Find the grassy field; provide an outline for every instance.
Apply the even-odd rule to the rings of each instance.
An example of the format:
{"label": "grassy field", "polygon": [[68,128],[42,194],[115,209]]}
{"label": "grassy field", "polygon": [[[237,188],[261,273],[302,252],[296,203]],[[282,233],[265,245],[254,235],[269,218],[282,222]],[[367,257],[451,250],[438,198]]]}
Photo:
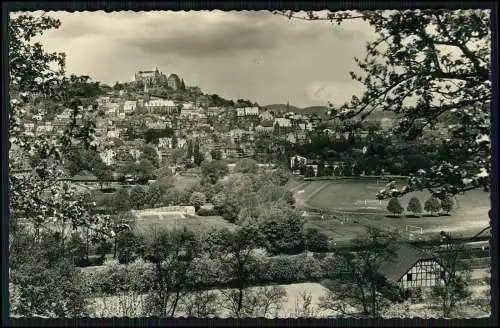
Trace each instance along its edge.
{"label": "grassy field", "polygon": [[174,183],[174,187],[179,190],[184,190],[189,188],[193,186],[199,182],[201,178],[188,176],[182,176],[178,175],[173,177]]}
{"label": "grassy field", "polygon": [[213,230],[224,229],[222,228],[234,229],[234,225],[228,222],[221,217],[217,216],[206,216],[208,217],[192,216],[170,215],[163,213],[141,215],[139,210],[135,213],[138,213],[134,229],[140,233],[147,233],[155,229],[168,229],[166,230],[181,229],[186,227],[195,232],[200,233],[206,233]]}
{"label": "grassy field", "polygon": [[[336,181],[312,181],[295,189],[294,193],[297,201],[298,206],[304,205],[313,208],[323,208],[338,211],[339,216],[352,217],[357,217],[372,221],[379,226],[398,228],[405,231],[407,226],[422,228],[423,233],[434,234],[443,231],[447,231],[466,236],[479,231],[489,224],[488,210],[490,209],[490,194],[480,190],[475,190],[456,197],[456,206],[449,216],[433,217],[424,216],[419,218],[404,215],[398,218],[386,217],[390,214],[386,209],[387,201],[379,202],[374,195],[384,186],[381,182],[378,186],[376,180],[371,181],[349,180],[338,180]],[[357,224],[347,223],[342,224],[336,220],[324,222],[316,219],[310,219],[308,225],[317,227],[338,240],[349,239],[350,235],[362,232],[362,228],[354,226]],[[427,191],[418,191],[400,197],[401,204],[406,209],[409,199],[415,196],[419,198],[422,204],[431,196]],[[410,227],[411,231],[419,229]]]}

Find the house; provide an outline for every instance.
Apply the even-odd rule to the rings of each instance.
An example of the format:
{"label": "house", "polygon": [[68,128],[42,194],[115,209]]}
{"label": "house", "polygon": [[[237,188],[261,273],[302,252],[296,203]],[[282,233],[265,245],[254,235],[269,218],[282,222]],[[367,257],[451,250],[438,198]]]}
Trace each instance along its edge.
{"label": "house", "polygon": [[107,149],[102,152],[99,153],[100,157],[105,164],[109,166],[110,165],[114,165],[115,163],[116,152],[112,149]]}
{"label": "house", "polygon": [[113,130],[108,130],[106,135],[108,139],[109,138],[120,138],[120,131],[115,129]]}
{"label": "house", "polygon": [[148,129],[165,129],[166,125],[167,124],[163,122],[153,121],[147,121],[145,124]]}
{"label": "house", "polygon": [[293,133],[288,133],[285,140],[289,143],[294,144],[297,142],[297,138],[295,134]]}
{"label": "house", "polygon": [[395,253],[390,259],[380,262],[378,272],[391,283],[395,284],[400,287],[406,289],[432,287],[440,282],[443,272],[443,268],[434,256],[406,243],[398,243]]}
{"label": "house", "polygon": [[125,102],[123,106],[123,110],[126,115],[132,114],[135,111],[137,107],[137,101],[125,101]]}
{"label": "house", "polygon": [[168,137],[158,138],[158,148],[163,149],[169,149],[173,148],[173,139]]}
{"label": "house", "polygon": [[274,116],[268,111],[266,111],[264,112],[259,115],[259,119],[262,121],[272,121],[274,120]]}
{"label": "house", "polygon": [[195,110],[195,105],[193,103],[187,102],[182,104],[182,110]]}
{"label": "house", "polygon": [[259,110],[258,107],[245,107],[243,108],[237,108],[236,111],[237,117],[256,116],[260,115],[259,114]]}
{"label": "house", "polygon": [[177,111],[177,107],[174,102],[173,100],[159,99],[153,99],[155,100],[150,100],[144,103],[144,106],[148,113],[167,114],[173,113]]}
{"label": "house", "polygon": [[286,133],[287,132],[291,130],[292,126],[291,122],[289,119],[285,118],[275,118],[273,126],[273,130],[280,134]]}
{"label": "house", "polygon": [[73,182],[82,183],[86,185],[94,185],[98,183],[98,178],[94,175],[87,171],[81,171],[80,173],[72,177],[71,180]]}
{"label": "house", "polygon": [[273,132],[274,128],[272,126],[270,127],[265,127],[261,125],[259,125],[255,127],[255,131],[257,134],[266,135],[271,135]]}

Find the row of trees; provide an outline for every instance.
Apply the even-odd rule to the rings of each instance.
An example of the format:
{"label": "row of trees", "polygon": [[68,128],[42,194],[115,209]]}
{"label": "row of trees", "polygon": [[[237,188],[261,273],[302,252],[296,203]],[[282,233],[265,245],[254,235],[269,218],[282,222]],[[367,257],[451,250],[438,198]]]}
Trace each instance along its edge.
{"label": "row of trees", "polygon": [[[453,208],[455,204],[451,196],[447,196],[442,200],[431,196],[428,200],[427,198],[422,211],[422,205],[418,197],[412,197],[409,202],[407,207],[407,211],[412,213],[415,215],[421,215],[424,210],[428,212],[432,215],[439,214],[439,211],[442,210],[447,214],[449,214]],[[387,210],[395,215],[400,215],[405,211],[401,204],[398,198],[391,198],[388,203]]]}

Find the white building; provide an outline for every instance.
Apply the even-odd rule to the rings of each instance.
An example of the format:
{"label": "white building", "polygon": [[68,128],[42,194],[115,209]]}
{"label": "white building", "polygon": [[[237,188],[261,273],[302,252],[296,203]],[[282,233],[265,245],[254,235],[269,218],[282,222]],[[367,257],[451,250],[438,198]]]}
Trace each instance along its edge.
{"label": "white building", "polygon": [[114,150],[110,149],[107,149],[105,150],[99,154],[100,156],[100,157],[105,164],[109,166],[110,165],[114,165],[116,161],[115,162],[116,153]]}
{"label": "white building", "polygon": [[238,117],[251,116],[257,116],[259,115],[259,111],[258,107],[246,107],[242,108],[238,108],[236,109],[237,115]]}
{"label": "white building", "polygon": [[276,124],[281,128],[288,128],[292,126],[290,120],[286,118],[275,118],[274,123],[275,126]]}
{"label": "white building", "polygon": [[177,107],[174,102],[175,101],[170,100],[160,99],[156,99],[154,100],[150,100],[144,103],[144,106],[149,113],[172,113],[176,111],[177,111]]}
{"label": "white building", "polygon": [[131,114],[136,110],[137,106],[137,101],[125,101],[124,106],[123,104],[123,109],[125,113],[126,114]]}

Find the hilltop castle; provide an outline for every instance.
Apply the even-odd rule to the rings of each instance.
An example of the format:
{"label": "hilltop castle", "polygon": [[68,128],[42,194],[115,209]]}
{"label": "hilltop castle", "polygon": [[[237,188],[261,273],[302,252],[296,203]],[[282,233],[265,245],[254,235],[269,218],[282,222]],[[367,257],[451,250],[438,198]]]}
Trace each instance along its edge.
{"label": "hilltop castle", "polygon": [[150,86],[167,83],[168,86],[174,90],[178,90],[181,86],[181,80],[178,75],[174,74],[170,74],[167,79],[167,77],[164,73],[160,72],[157,67],[154,71],[139,71],[135,73],[135,82],[143,82],[145,86]]}

